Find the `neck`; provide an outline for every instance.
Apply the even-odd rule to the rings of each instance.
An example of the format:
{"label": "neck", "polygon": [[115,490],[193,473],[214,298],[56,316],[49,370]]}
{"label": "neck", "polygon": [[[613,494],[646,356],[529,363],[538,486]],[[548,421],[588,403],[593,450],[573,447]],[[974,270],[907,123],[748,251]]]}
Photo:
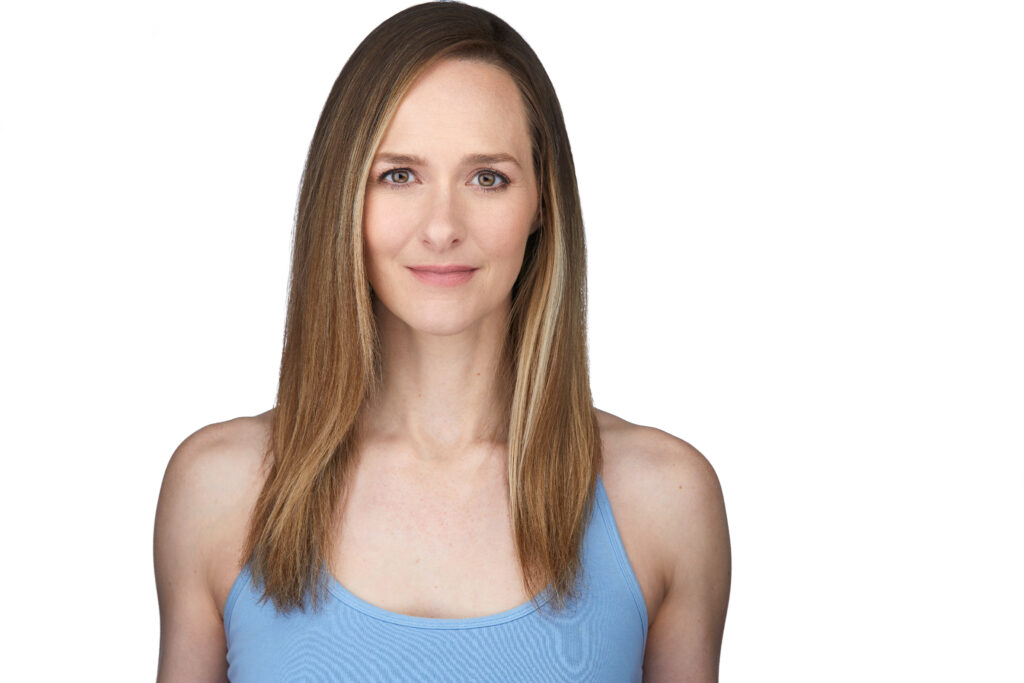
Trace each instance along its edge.
{"label": "neck", "polygon": [[380,389],[364,406],[362,434],[372,443],[388,443],[388,450],[420,463],[447,466],[477,463],[493,454],[495,447],[504,445],[511,388],[503,373],[508,306],[502,307],[472,327],[453,335],[438,336],[412,329],[376,301],[375,308],[382,352],[382,372]]}

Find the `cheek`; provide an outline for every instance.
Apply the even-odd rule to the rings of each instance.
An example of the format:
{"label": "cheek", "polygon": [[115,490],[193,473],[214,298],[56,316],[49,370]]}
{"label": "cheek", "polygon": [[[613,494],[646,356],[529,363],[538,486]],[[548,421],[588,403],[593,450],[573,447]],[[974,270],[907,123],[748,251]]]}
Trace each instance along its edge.
{"label": "cheek", "polygon": [[363,239],[365,255],[371,267],[375,258],[395,253],[402,243],[401,227],[405,222],[399,212],[392,206],[387,206],[387,202],[383,202],[373,193],[368,193],[364,201],[363,218]]}
{"label": "cheek", "polygon": [[489,225],[489,229],[480,233],[481,246],[494,261],[505,273],[506,277],[514,277],[518,274],[529,235],[532,214],[527,211],[514,210],[503,214],[496,220],[492,215],[485,225]]}

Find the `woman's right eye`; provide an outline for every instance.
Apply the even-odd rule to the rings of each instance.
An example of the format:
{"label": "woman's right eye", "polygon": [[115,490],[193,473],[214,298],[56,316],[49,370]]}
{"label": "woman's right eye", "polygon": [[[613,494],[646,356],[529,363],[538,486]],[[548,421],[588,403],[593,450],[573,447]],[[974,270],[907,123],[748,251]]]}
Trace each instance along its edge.
{"label": "woman's right eye", "polygon": [[385,172],[380,175],[378,180],[384,184],[395,185],[403,185],[411,183],[413,177],[411,169],[392,169]]}

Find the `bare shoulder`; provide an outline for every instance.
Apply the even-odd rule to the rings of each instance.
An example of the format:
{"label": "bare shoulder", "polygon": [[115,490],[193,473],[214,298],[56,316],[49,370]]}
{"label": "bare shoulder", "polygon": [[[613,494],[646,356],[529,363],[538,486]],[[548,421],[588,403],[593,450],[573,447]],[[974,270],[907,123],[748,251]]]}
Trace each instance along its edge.
{"label": "bare shoulder", "polygon": [[717,680],[718,662],[731,582],[731,552],[725,505],[719,477],[708,459],[688,442],[659,429],[634,424],[598,410],[598,417],[604,449],[606,475],[643,510],[642,541],[659,572],[661,591],[649,632],[644,666],[645,680]]}
{"label": "bare shoulder", "polygon": [[[607,475],[615,478],[623,489],[642,493],[652,513],[668,512],[671,508],[716,505],[722,501],[721,487],[714,468],[705,456],[687,441],[655,427],[638,425],[601,410],[597,410]],[[671,523],[671,519],[651,518],[661,526]]]}
{"label": "bare shoulder", "polygon": [[158,681],[201,681],[226,680],[226,646],[222,610],[244,540],[249,514],[263,484],[266,466],[265,457],[270,413],[205,426],[187,437],[172,454],[165,471],[157,505],[154,533],[154,566],[160,615],[160,639]]}
{"label": "bare shoulder", "polygon": [[259,476],[266,463],[264,457],[269,439],[269,426],[272,410],[256,416],[240,417],[202,427],[187,437],[172,454],[165,472],[164,487],[173,486],[185,495],[204,492],[223,494],[244,486],[251,478]]}
{"label": "bare shoulder", "polygon": [[605,411],[596,409],[603,445],[612,448],[616,457],[637,457],[648,467],[690,468],[713,473],[713,469],[708,461],[698,450],[685,440],[655,427],[634,424]]}
{"label": "bare shoulder", "polygon": [[270,411],[257,416],[238,418],[205,426],[190,435],[182,442],[171,456],[165,471],[158,508],[166,503],[189,515],[201,514],[208,530],[212,524],[236,512],[236,507],[250,495],[254,486],[261,485],[268,463],[265,458],[268,443]]}
{"label": "bare shoulder", "polygon": [[[217,597],[232,554],[241,550],[249,515],[265,479],[269,462],[265,459],[271,411],[259,415],[238,418],[205,426],[188,436],[171,456],[165,471],[157,508],[154,549],[158,582],[162,570],[172,570],[173,560],[161,553],[179,555],[186,552],[201,565],[191,568],[200,573],[204,584],[209,587],[211,599]],[[215,601],[218,609],[223,605]]]}

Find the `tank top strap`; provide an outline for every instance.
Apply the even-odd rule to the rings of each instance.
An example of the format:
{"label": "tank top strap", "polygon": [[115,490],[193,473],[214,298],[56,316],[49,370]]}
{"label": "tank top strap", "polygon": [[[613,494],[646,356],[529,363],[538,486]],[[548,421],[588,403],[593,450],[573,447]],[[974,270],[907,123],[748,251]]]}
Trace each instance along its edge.
{"label": "tank top strap", "polygon": [[603,527],[617,567],[638,611],[642,625],[643,642],[646,644],[648,629],[648,615],[645,601],[635,572],[626,552],[601,475],[598,473],[595,494],[595,503],[596,513],[600,516]]}

